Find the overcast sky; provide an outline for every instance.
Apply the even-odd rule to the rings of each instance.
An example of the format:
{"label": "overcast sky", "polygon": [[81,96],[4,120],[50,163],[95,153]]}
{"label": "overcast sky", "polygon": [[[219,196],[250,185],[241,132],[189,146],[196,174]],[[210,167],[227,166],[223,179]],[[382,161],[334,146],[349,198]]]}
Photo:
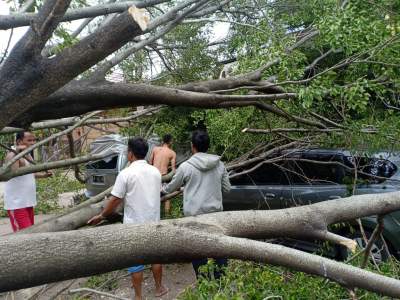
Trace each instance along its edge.
{"label": "overcast sky", "polygon": [[[6,48],[8,42],[11,31],[12,30],[0,30],[0,53],[1,55]],[[20,27],[22,28],[18,28],[14,29],[13,33],[13,37],[11,41],[11,45],[14,45],[22,36],[26,31],[28,27]],[[9,8],[10,4],[6,3],[4,0],[0,0],[0,15],[5,15],[9,14]]]}

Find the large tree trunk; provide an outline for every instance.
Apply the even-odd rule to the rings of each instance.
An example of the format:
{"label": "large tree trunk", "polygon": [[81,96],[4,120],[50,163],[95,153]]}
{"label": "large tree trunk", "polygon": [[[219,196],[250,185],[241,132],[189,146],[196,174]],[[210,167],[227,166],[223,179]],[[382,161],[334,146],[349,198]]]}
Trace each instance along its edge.
{"label": "large tree trunk", "polygon": [[288,237],[326,240],[349,246],[349,240],[329,232],[327,226],[334,223],[351,220],[360,217],[378,214],[385,214],[400,209],[400,192],[375,195],[354,196],[344,199],[323,202],[312,205],[280,210],[262,211],[222,212],[174,220],[163,221],[157,224],[135,225],[113,225],[94,229],[54,233],[23,234],[8,236],[0,240],[0,273],[1,291],[16,289],[67,279],[81,277],[123,268],[136,263],[173,262],[185,261],[202,257],[227,257],[253,260],[291,267],[298,270],[326,277],[349,287],[359,287],[387,295],[400,297],[400,281],[388,278],[323,258],[280,246],[241,239],[239,237],[257,238]]}
{"label": "large tree trunk", "polygon": [[[18,43],[0,70],[0,76],[2,80],[0,84],[0,103],[2,107],[2,113],[0,117],[0,129],[9,124],[19,115],[36,105],[48,96],[66,84],[74,78],[112,53],[137,36],[144,33],[136,22],[133,15],[126,11],[117,17],[111,22],[69,48],[65,49],[53,58],[43,58],[40,53],[55,26],[43,33],[30,29],[27,33]],[[50,17],[57,19],[53,23],[57,24],[67,7],[63,6],[64,11],[55,17],[50,13]],[[44,17],[49,13],[42,9]],[[51,114],[48,114],[47,119],[52,118]],[[40,19],[37,26],[41,26]]]}
{"label": "large tree trunk", "polygon": [[[127,1],[118,3],[110,3],[98,5],[97,6],[85,7],[74,9],[69,9],[65,14],[60,21],[63,22],[71,21],[86,18],[93,17],[115,13],[120,13],[127,10],[130,6],[134,5],[139,8],[143,8],[156,5],[167,1],[169,0],[147,0],[145,1]],[[37,13],[15,13],[11,15],[0,15],[0,30],[20,27],[25,26],[30,26],[31,22],[34,21],[37,16]]]}
{"label": "large tree trunk", "polygon": [[[12,236],[0,242],[0,249],[2,269],[0,271],[1,286],[0,291],[6,291],[51,282],[97,274],[144,263],[164,263],[183,262],[204,257],[225,257],[262,262],[285,266],[298,270],[328,278],[348,287],[359,287],[385,295],[400,297],[400,281],[314,255],[273,244],[258,242],[240,238],[234,238],[223,235],[221,229],[210,224],[199,224],[194,220],[187,220],[185,224],[181,222],[174,225],[174,220],[158,224],[141,226],[129,225],[114,225],[101,228],[53,234],[49,233]],[[10,246],[14,247],[12,252],[8,252]]]}
{"label": "large tree trunk", "polygon": [[[33,107],[25,113],[21,115],[12,122],[10,126],[24,127],[28,126],[32,123],[46,119],[50,116],[55,119],[80,115],[95,109],[106,109],[137,106],[140,105],[153,105],[164,104],[172,106],[186,106],[208,108],[243,106],[254,105],[254,102],[264,100],[271,101],[279,99],[290,99],[298,96],[294,93],[281,93],[243,96],[237,95],[224,95],[205,93],[189,90],[190,87],[195,91],[200,84],[193,86],[185,86],[186,90],[176,88],[172,88],[142,84],[115,83],[104,81],[99,82],[83,81],[74,81],[51,95],[38,105]],[[237,83],[241,83],[234,80],[227,80],[216,80],[213,86],[215,89],[218,81],[221,88]],[[208,86],[209,82],[205,81],[203,86]]]}

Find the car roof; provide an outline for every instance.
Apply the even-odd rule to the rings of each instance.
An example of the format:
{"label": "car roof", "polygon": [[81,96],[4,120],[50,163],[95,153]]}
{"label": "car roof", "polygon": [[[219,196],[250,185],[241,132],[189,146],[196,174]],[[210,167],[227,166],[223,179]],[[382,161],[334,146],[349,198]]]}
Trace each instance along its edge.
{"label": "car roof", "polygon": [[361,156],[378,158],[397,161],[400,161],[400,152],[392,152],[383,150],[378,152],[371,152],[364,150],[350,150],[340,149],[318,148],[300,148],[298,149],[288,149],[281,152],[285,154],[290,153],[297,154],[303,153],[318,154],[333,155],[356,156]]}

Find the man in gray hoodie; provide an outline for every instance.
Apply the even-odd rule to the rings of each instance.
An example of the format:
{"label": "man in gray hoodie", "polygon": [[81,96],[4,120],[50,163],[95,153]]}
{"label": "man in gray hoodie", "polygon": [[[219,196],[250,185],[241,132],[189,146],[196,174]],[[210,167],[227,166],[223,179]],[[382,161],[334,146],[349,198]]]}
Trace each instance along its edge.
{"label": "man in gray hoodie", "polygon": [[[198,130],[192,133],[192,158],[181,164],[176,173],[169,184],[163,187],[163,193],[171,193],[184,185],[183,198],[183,210],[185,216],[192,216],[221,211],[223,210],[222,198],[222,194],[229,192],[231,187],[226,169],[219,156],[206,153],[209,147],[210,141],[207,132]],[[219,278],[220,274],[219,269],[227,264],[227,259],[216,259],[217,271],[213,273],[215,278]],[[207,264],[207,258],[191,262],[197,276],[199,275],[199,266]]]}

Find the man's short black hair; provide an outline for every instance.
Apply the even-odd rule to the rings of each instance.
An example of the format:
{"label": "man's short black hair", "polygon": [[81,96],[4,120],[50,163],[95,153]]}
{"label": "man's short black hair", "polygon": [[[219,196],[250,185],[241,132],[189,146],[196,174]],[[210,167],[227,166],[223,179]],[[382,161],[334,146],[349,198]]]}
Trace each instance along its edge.
{"label": "man's short black hair", "polygon": [[210,140],[207,132],[202,130],[197,130],[192,133],[192,144],[198,152],[207,152],[208,149],[210,144]]}
{"label": "man's short black hair", "polygon": [[16,135],[16,141],[20,140],[24,140],[23,139],[25,135],[25,131],[20,131],[22,132],[17,132]]}
{"label": "man's short black hair", "polygon": [[129,139],[128,144],[128,151],[132,152],[137,159],[144,159],[147,154],[148,150],[148,143],[143,138],[137,137],[135,138]]}
{"label": "man's short black hair", "polygon": [[29,133],[33,133],[30,131],[20,131],[22,132],[17,132],[16,135],[16,142],[19,140],[23,140],[26,134]]}
{"label": "man's short black hair", "polygon": [[165,134],[163,137],[163,143],[165,144],[169,144],[172,140],[172,135],[170,134]]}

